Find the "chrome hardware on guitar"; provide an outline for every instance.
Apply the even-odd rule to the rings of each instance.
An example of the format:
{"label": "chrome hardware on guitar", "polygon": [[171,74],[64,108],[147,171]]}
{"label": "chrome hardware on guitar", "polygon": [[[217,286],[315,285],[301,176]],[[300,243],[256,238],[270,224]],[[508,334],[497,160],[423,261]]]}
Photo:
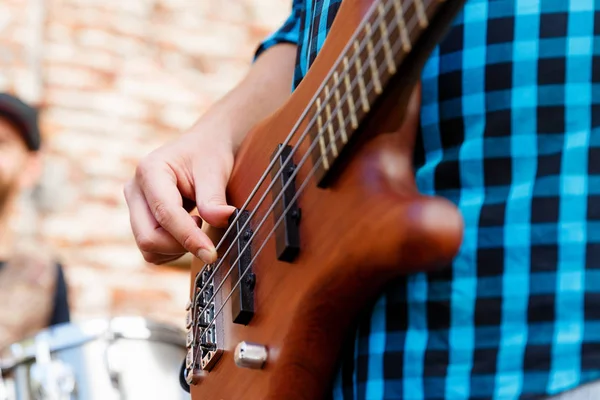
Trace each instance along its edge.
{"label": "chrome hardware on guitar", "polygon": [[222,317],[214,319],[220,303],[220,298],[215,297],[215,291],[216,282],[211,265],[206,267],[202,272],[197,275],[197,281],[200,287],[204,287],[205,290],[197,290],[194,302],[190,301],[187,306],[186,327],[188,331],[186,337],[186,345],[188,350],[180,372],[180,380],[182,388],[189,392],[189,385],[195,383],[203,375],[203,371],[209,371],[222,355],[223,333],[218,326],[222,321]]}
{"label": "chrome hardware on guitar", "polygon": [[77,324],[63,324],[42,331],[33,337],[14,344],[3,350],[0,356],[0,400],[161,400],[166,399],[183,400],[191,397],[181,389],[177,378],[181,359],[186,353],[186,341],[185,332],[172,326],[137,317],[119,317],[110,319],[92,320]]}

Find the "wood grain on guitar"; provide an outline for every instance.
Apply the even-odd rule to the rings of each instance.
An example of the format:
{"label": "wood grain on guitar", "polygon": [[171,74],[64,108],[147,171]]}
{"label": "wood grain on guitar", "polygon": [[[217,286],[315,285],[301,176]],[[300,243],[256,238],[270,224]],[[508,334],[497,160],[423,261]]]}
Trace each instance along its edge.
{"label": "wood grain on guitar", "polygon": [[[358,314],[382,289],[386,282],[406,273],[440,267],[454,256],[462,239],[462,223],[454,205],[419,195],[412,176],[411,161],[414,130],[401,126],[408,99],[429,54],[465,1],[461,0],[344,0],[322,49],[309,72],[286,104],[252,131],[240,150],[228,188],[228,201],[239,209],[218,246],[220,259],[210,267],[193,261],[188,324],[190,331],[187,375],[193,400],[316,399],[326,398],[345,336],[351,333]],[[434,200],[446,215],[427,215]],[[430,224],[431,217],[440,219]]]}

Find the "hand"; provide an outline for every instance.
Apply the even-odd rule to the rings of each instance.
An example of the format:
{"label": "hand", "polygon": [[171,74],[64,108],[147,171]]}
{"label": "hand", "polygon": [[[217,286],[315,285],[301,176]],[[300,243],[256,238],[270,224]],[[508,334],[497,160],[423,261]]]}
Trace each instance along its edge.
{"label": "hand", "polygon": [[195,204],[201,218],[213,227],[225,227],[231,214],[235,208],[227,205],[224,192],[233,167],[234,154],[252,127],[276,110],[289,98],[296,56],[296,46],[289,44],[281,44],[268,49],[253,64],[244,79],[210,108],[190,131],[176,140],[156,150],[141,161],[132,180],[125,186],[124,193],[130,212],[130,221],[136,242],[146,261],[156,264],[161,264],[177,259],[189,251],[207,263],[213,263],[217,257],[214,244],[200,228],[201,219],[189,214]]}
{"label": "hand", "polygon": [[[154,264],[161,264],[177,259],[189,251],[208,264],[214,262],[217,256],[214,244],[200,228],[203,219],[210,225],[217,227],[224,227],[235,208],[226,204],[225,191],[232,169],[234,157],[233,145],[221,126],[201,121],[194,129],[176,140],[159,148],[141,160],[136,170],[134,178],[125,185],[124,192],[125,198],[130,211],[130,222],[136,242],[145,260]],[[188,214],[195,204],[201,217]]]}

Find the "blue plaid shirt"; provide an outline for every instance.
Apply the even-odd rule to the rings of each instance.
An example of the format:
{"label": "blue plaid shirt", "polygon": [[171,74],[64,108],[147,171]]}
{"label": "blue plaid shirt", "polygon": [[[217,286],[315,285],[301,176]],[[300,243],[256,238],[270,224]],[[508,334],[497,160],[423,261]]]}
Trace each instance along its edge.
{"label": "blue plaid shirt", "polygon": [[[600,122],[600,0],[469,0],[442,42],[434,50],[422,72],[423,94],[416,171],[418,187],[422,193],[446,197],[457,205],[466,223],[462,247],[450,266],[438,273],[417,273],[394,282],[362,318],[353,346],[344,358],[334,388],[335,399],[508,399],[546,397],[600,378]],[[334,0],[293,0],[293,11],[282,27],[262,43],[256,54],[277,43],[288,42],[299,45],[294,87],[300,82],[321,48],[341,2]]]}

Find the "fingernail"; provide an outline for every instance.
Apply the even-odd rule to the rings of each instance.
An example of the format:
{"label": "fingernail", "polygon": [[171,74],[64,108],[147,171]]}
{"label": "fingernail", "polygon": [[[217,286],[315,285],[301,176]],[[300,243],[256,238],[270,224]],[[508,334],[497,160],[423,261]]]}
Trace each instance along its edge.
{"label": "fingernail", "polygon": [[213,263],[217,258],[217,254],[215,249],[213,248],[212,250],[206,249],[201,249],[199,250],[197,255],[199,259],[200,259],[207,264]]}

